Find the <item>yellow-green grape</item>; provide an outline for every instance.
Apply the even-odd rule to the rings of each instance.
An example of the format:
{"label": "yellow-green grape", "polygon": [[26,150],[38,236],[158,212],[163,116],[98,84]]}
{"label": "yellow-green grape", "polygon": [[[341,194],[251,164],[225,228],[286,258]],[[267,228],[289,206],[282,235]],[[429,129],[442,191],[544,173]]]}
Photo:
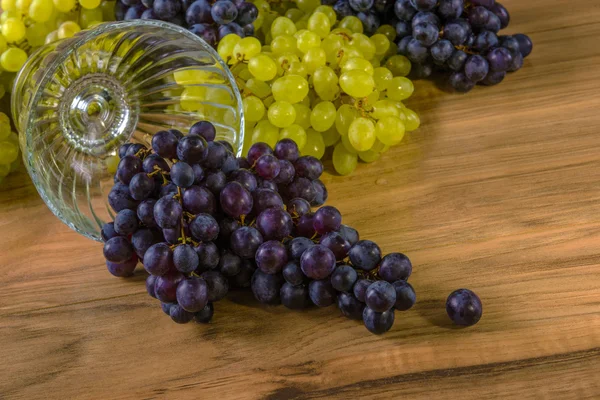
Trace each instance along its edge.
{"label": "yellow-green grape", "polygon": [[279,76],[281,76],[288,71],[290,67],[293,62],[299,62],[299,59],[297,55],[292,53],[287,53],[283,55],[282,55],[277,58],[277,69],[278,67],[277,74]]}
{"label": "yellow-green grape", "polygon": [[310,108],[311,104],[311,98],[310,94],[314,93],[311,90],[309,93],[300,103],[301,104],[305,105],[305,106]]}
{"label": "yellow-green grape", "polygon": [[108,173],[113,174],[117,171],[117,168],[120,160],[118,155],[113,155],[115,156],[110,156],[105,159],[105,163],[107,170]]}
{"label": "yellow-green grape", "polygon": [[296,4],[299,9],[306,13],[310,13],[314,10],[319,6],[320,6],[320,0],[296,0]]}
{"label": "yellow-green grape", "polygon": [[296,22],[295,24],[297,31],[304,30],[308,29],[307,28],[307,24],[309,16],[310,15],[305,15]]}
{"label": "yellow-green grape", "polygon": [[315,9],[315,13],[320,12],[324,14],[328,17],[330,24],[330,26],[333,26],[337,20],[337,16],[335,11],[332,6],[321,5]]}
{"label": "yellow-green grape", "polygon": [[4,51],[0,57],[0,66],[5,70],[11,72],[18,72],[25,63],[27,59],[27,54],[24,50],[15,47],[11,47]]}
{"label": "yellow-green grape", "polygon": [[382,25],[376,30],[376,34],[381,34],[385,35],[390,42],[394,42],[395,39],[397,34],[395,27],[391,25],[385,24],[386,25]]}
{"label": "yellow-green grape", "polygon": [[331,101],[322,101],[316,105],[313,109],[311,113],[310,119],[311,125],[313,129],[319,132],[323,132],[329,129],[334,125],[336,117],[336,108]]}
{"label": "yellow-green grape", "polygon": [[335,147],[333,152],[332,159],[333,164],[335,171],[341,175],[348,175],[352,173],[356,168],[357,164],[357,155],[348,151],[345,147],[343,143],[338,143]]}
{"label": "yellow-green grape", "polygon": [[303,100],[307,95],[309,91],[308,81],[299,75],[286,75],[274,81],[271,90],[276,101],[285,101],[294,104]]}
{"label": "yellow-green grape", "polygon": [[16,0],[2,0],[0,4],[0,8],[5,12],[10,11],[8,12],[15,11],[16,11]]}
{"label": "yellow-green grape", "polygon": [[0,99],[2,99],[6,93],[6,89],[5,89],[4,85],[0,84]]}
{"label": "yellow-green grape", "polygon": [[[0,34],[0,54],[5,51],[8,47],[8,44],[6,40],[2,34]],[[38,25],[36,24],[31,24],[34,25]]]}
{"label": "yellow-green grape", "polygon": [[12,142],[7,140],[7,141],[0,142],[0,164],[9,164],[16,160],[18,156],[19,151],[18,145]]}
{"label": "yellow-green grape", "polygon": [[32,0],[16,0],[16,9],[23,14],[27,14],[28,12],[28,10]]}
{"label": "yellow-green grape", "polygon": [[91,9],[92,9],[96,8],[100,6],[101,0],[78,0],[80,5],[84,8]]}
{"label": "yellow-green grape", "polygon": [[188,87],[184,89],[180,97],[180,104],[181,108],[185,111],[203,111],[204,107],[203,103],[207,98],[206,87]]}
{"label": "yellow-green grape", "polygon": [[[75,6],[76,2],[75,0],[53,0],[54,5],[57,10],[64,13],[71,11]],[[114,14],[113,14],[111,19],[114,18]]]}
{"label": "yellow-green grape", "polygon": [[291,8],[286,11],[285,16],[295,22],[296,22],[306,14],[301,10],[297,8]]}
{"label": "yellow-green grape", "polygon": [[338,109],[336,114],[336,118],[335,125],[338,132],[343,136],[347,135],[350,126],[354,119],[358,117],[358,110],[354,107],[347,104],[342,104]]}
{"label": "yellow-green grape", "polygon": [[47,35],[45,39],[45,44],[48,44],[54,42],[58,40],[58,31],[56,30],[54,30]]}
{"label": "yellow-green grape", "polygon": [[300,126],[305,130],[311,127],[311,123],[310,119],[311,115],[311,108],[306,105],[301,103],[297,103],[293,105],[296,112],[296,118],[293,124]]}
{"label": "yellow-green grape", "polygon": [[272,41],[270,46],[273,53],[277,55],[282,54],[291,53],[295,53],[297,50],[296,40],[293,36],[287,35],[282,35],[275,37]]}
{"label": "yellow-green grape", "polygon": [[374,90],[374,82],[373,77],[364,71],[357,70],[353,70],[344,73],[340,76],[339,81],[340,86],[344,92],[354,97],[359,98],[368,96]]}
{"label": "yellow-green grape", "polygon": [[72,21],[65,21],[67,22],[63,22],[57,30],[59,40],[60,39],[69,38],[74,36],[74,35],[82,29],[80,27],[76,22]]}
{"label": "yellow-green grape", "polygon": [[381,66],[381,58],[377,56],[374,56],[370,61],[370,62],[374,69]]}
{"label": "yellow-green grape", "polygon": [[414,86],[412,82],[408,78],[404,77],[394,77],[391,81],[387,89],[387,96],[393,100],[400,101],[406,99],[410,97],[414,91]]}
{"label": "yellow-green grape", "polygon": [[52,14],[54,6],[52,0],[33,0],[29,8],[29,15],[34,21],[39,22],[45,22],[49,20]]}
{"label": "yellow-green grape", "polygon": [[271,52],[271,46],[267,45],[264,45],[261,47],[261,51],[264,52]]}
{"label": "yellow-green grape", "polygon": [[339,92],[338,80],[338,76],[332,68],[325,66],[323,66],[316,69],[312,77],[313,81],[313,87],[318,96],[323,100],[333,101]]}
{"label": "yellow-green grape", "polygon": [[297,43],[298,50],[304,54],[308,52],[312,48],[317,48],[321,45],[321,41],[319,36],[317,33],[306,30],[300,30],[295,36]]}
{"label": "yellow-green grape", "polygon": [[396,106],[389,100],[379,100],[374,103],[372,113],[373,118],[377,119],[381,119],[387,117],[400,117],[400,113]]}
{"label": "yellow-green grape", "polygon": [[353,147],[349,140],[349,139],[348,135],[341,135],[341,143],[344,147],[346,151],[352,154],[358,154],[357,150]]}
{"label": "yellow-green grape", "polygon": [[326,147],[328,147],[332,146],[337,143],[340,139],[340,135],[337,131],[335,125],[334,125],[324,132],[322,132],[323,141],[324,141]]}
{"label": "yellow-green grape", "polygon": [[103,21],[103,14],[102,9],[100,7],[92,9],[87,9],[83,8],[80,10],[80,14],[79,21],[80,25],[84,30],[96,23],[99,23]]}
{"label": "yellow-green grape", "polygon": [[8,18],[2,25],[2,34],[7,42],[15,42],[19,41],[24,38],[26,33],[26,29],[24,23],[20,19],[14,18]]}
{"label": "yellow-green grape", "polygon": [[332,65],[338,65],[338,54],[344,45],[344,39],[340,35],[334,34],[330,34],[320,43],[321,47],[325,50],[327,62]]}
{"label": "yellow-green grape", "polygon": [[367,163],[371,163],[379,159],[381,155],[380,153],[372,150],[366,150],[368,151],[360,152],[359,151],[358,156],[363,162]]}
{"label": "yellow-green grape", "polygon": [[[49,32],[46,24],[42,23],[34,23],[26,28],[26,38],[29,44],[33,47],[38,47],[43,45],[45,41],[45,37]],[[0,42],[0,48],[3,53],[3,50]]]}
{"label": "yellow-green grape", "polygon": [[342,65],[346,62],[351,58],[364,58],[363,54],[359,49],[354,46],[350,45],[344,45],[337,55],[337,60],[336,65]]}
{"label": "yellow-green grape", "polygon": [[307,139],[305,146],[301,150],[301,155],[308,155],[320,159],[323,157],[325,150],[325,145],[321,133],[317,132],[313,128],[306,129]]}
{"label": "yellow-green grape", "polygon": [[367,60],[371,60],[374,56],[376,52],[376,47],[372,40],[365,35],[361,33],[352,33],[351,45],[355,47],[362,53],[363,57]]}
{"label": "yellow-green grape", "polygon": [[199,70],[179,70],[174,72],[173,76],[175,81],[180,85],[186,85],[202,83],[224,83],[223,77],[219,74],[211,71]]}
{"label": "yellow-green grape", "polygon": [[294,21],[286,17],[282,17],[280,16],[275,19],[272,23],[271,28],[271,34],[273,38],[282,35],[287,35],[291,36],[297,31]]}
{"label": "yellow-green grape", "polygon": [[393,77],[392,72],[388,69],[384,67],[379,67],[374,69],[373,73],[373,77],[375,84],[375,88],[381,92],[387,90]]}
{"label": "yellow-green grape", "polygon": [[363,27],[362,23],[359,18],[358,18],[354,16],[347,16],[343,18],[342,19],[338,24],[338,28],[344,28],[356,33],[363,33]]}
{"label": "yellow-green grape", "polygon": [[238,35],[232,34],[228,34],[220,40],[217,47],[217,51],[221,58],[227,62],[233,57],[233,50],[235,46],[242,39]]}
{"label": "yellow-green grape", "polygon": [[390,42],[387,37],[383,34],[376,34],[372,36],[371,35],[370,39],[375,46],[375,55],[383,56],[388,51],[390,46]]}
{"label": "yellow-green grape", "polygon": [[276,101],[269,107],[268,112],[268,120],[275,126],[279,128],[287,127],[291,125],[295,122],[296,116],[296,111],[292,104],[285,101]]}
{"label": "yellow-green grape", "polygon": [[269,144],[269,146],[274,147],[279,139],[279,129],[267,120],[261,120],[255,125],[252,135],[252,143],[263,142]]}
{"label": "yellow-green grape", "polygon": [[280,134],[279,139],[280,140],[287,138],[293,140],[297,144],[299,149],[303,148],[306,144],[307,139],[307,135],[305,129],[299,125],[293,124],[280,130]]}
{"label": "yellow-green grape", "polygon": [[9,123],[5,121],[0,121],[0,141],[4,141],[5,140],[10,136],[11,132],[11,130],[10,123]]}
{"label": "yellow-green grape", "polygon": [[269,2],[265,0],[255,0],[251,2],[257,7],[259,11],[267,12],[271,11],[271,8]]}
{"label": "yellow-green grape", "polygon": [[371,120],[363,117],[358,117],[350,125],[348,132],[348,138],[352,146],[359,152],[369,150],[375,142],[376,137],[375,130],[375,126]]}
{"label": "yellow-green grape", "polygon": [[325,52],[321,47],[316,47],[308,50],[301,61],[305,64],[308,74],[312,74],[317,68],[326,65],[326,57]]}
{"label": "yellow-green grape", "polygon": [[347,60],[342,66],[341,72],[344,73],[353,70],[358,70],[363,71],[372,76],[374,72],[374,68],[370,62],[363,58],[354,57]]}
{"label": "yellow-green grape", "polygon": [[257,79],[264,81],[268,81],[274,78],[277,74],[277,66],[274,60],[267,55],[263,54],[260,54],[250,59],[248,64],[248,68],[251,74]]}
{"label": "yellow-green grape", "polygon": [[264,23],[264,19],[265,13],[259,9],[257,16],[257,17],[253,23],[251,24],[254,26],[255,32],[259,32],[259,30],[262,30],[262,26]]}
{"label": "yellow-green grape", "polygon": [[406,120],[405,125],[406,131],[413,131],[417,129],[420,125],[420,118],[418,114],[412,110],[405,108],[403,111],[406,117]]}
{"label": "yellow-green grape", "polygon": [[307,25],[308,30],[318,34],[321,39],[326,37],[330,32],[331,28],[331,24],[329,18],[326,14],[319,12],[314,12],[309,18]]}
{"label": "yellow-green grape", "polygon": [[287,73],[300,76],[304,78],[306,78],[308,72],[305,65],[300,61],[292,61],[287,71]]}
{"label": "yellow-green grape", "polygon": [[339,27],[339,25],[331,31],[331,34],[342,36],[346,41],[349,41],[353,32],[350,30],[346,28]]}
{"label": "yellow-green grape", "polygon": [[115,11],[114,12],[116,1],[104,0],[102,2],[100,7],[102,11],[103,15],[103,20],[108,21],[114,19]]}
{"label": "yellow-green grape", "polygon": [[374,144],[370,150],[375,152],[382,153],[387,152],[385,151],[389,150],[390,146],[384,144],[377,139]]}
{"label": "yellow-green grape", "polygon": [[250,92],[252,94],[263,100],[268,97],[271,93],[271,87],[266,83],[262,81],[257,79],[252,78],[246,81],[246,87]]}
{"label": "yellow-green grape", "polygon": [[212,87],[194,87],[198,89],[203,89],[205,92],[205,97],[206,101],[211,102],[218,104],[225,105],[229,105],[233,104],[233,97],[230,91],[224,87],[220,86],[216,86]]}
{"label": "yellow-green grape", "polygon": [[383,144],[392,146],[400,143],[405,133],[405,126],[399,118],[395,117],[385,117],[377,121],[375,128],[375,132],[376,136]]}
{"label": "yellow-green grape", "polygon": [[263,117],[265,113],[265,107],[262,101],[258,97],[254,96],[248,96],[243,99],[244,116],[246,120],[251,122],[260,121]]}
{"label": "yellow-green grape", "polygon": [[379,100],[380,94],[378,90],[374,88],[373,92],[366,97],[366,101],[363,105],[363,108],[367,110],[371,110],[372,109],[374,104]]}
{"label": "yellow-green grape", "polygon": [[236,43],[233,49],[232,55],[234,60],[238,62],[247,61],[253,57],[261,53],[261,44],[259,40],[254,37],[247,37],[242,39]]}
{"label": "yellow-green grape", "polygon": [[394,76],[407,76],[410,72],[411,68],[411,64],[409,60],[405,56],[399,55],[394,55],[387,60],[384,66],[391,71]]}
{"label": "yellow-green grape", "polygon": [[3,23],[10,18],[22,19],[22,14],[18,11],[14,10],[16,11],[2,11],[0,15],[0,23],[4,24]]}
{"label": "yellow-green grape", "polygon": [[[0,123],[3,123],[9,126],[10,128],[10,119],[6,113],[0,112]],[[18,141],[18,136],[17,138],[17,143]]]}

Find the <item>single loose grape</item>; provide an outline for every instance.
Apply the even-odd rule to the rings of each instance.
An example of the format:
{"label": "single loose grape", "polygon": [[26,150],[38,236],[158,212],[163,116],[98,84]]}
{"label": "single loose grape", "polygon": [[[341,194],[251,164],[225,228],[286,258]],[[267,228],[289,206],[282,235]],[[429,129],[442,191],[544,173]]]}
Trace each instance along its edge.
{"label": "single loose grape", "polygon": [[261,120],[255,125],[252,135],[252,142],[257,143],[262,142],[267,144],[271,147],[275,146],[279,138],[279,129],[275,126],[268,120]]}
{"label": "single loose grape", "polygon": [[329,101],[324,101],[317,104],[313,109],[310,116],[311,126],[318,132],[323,132],[327,130],[333,126],[335,122],[336,116],[336,109],[333,103]]}
{"label": "single loose grape", "polygon": [[391,71],[394,76],[406,76],[410,73],[411,69],[411,64],[408,58],[404,57],[406,56],[399,55],[392,56],[386,61],[385,66],[387,68]]}
{"label": "single loose grape", "polygon": [[276,101],[269,107],[268,112],[268,120],[275,126],[279,128],[287,127],[293,124],[296,118],[296,111],[292,104],[284,101]]}
{"label": "single loose grape", "polygon": [[302,61],[306,67],[308,73],[311,74],[319,67],[326,65],[326,57],[325,52],[322,48],[318,47],[313,47],[308,50],[303,57]]}
{"label": "single loose grape", "polygon": [[0,57],[0,64],[3,69],[10,72],[16,72],[20,70],[27,60],[27,53],[23,50],[19,48],[15,47],[11,47],[4,51]]}
{"label": "single loose grape", "polygon": [[393,117],[385,117],[377,121],[375,128],[375,133],[377,138],[383,143],[391,146],[400,143],[405,133],[405,126],[399,118],[391,116]]}
{"label": "single loose grape", "polygon": [[338,143],[335,147],[333,152],[332,159],[333,164],[336,171],[341,175],[347,175],[351,173],[356,169],[357,163],[357,155],[347,151],[343,143]]}
{"label": "single loose grape", "polygon": [[244,115],[247,121],[252,121],[256,122],[261,120],[265,113],[265,107],[262,101],[258,97],[254,96],[249,96],[243,99],[243,103],[244,111]]}
{"label": "single loose grape", "polygon": [[264,54],[260,54],[250,59],[248,66],[250,73],[257,79],[264,81],[268,81],[272,79],[276,76],[277,72],[277,66],[274,60],[268,56]]}
{"label": "single loose grape", "polygon": [[348,134],[349,128],[354,119],[358,117],[358,110],[354,107],[345,103],[344,105],[340,106],[337,111],[335,125],[337,130],[340,135],[344,136]]}
{"label": "single loose grape", "polygon": [[299,75],[291,75],[286,75],[274,81],[272,85],[272,90],[273,96],[276,101],[286,101],[292,104],[302,101],[307,95],[309,91],[308,81]]}
{"label": "single loose grape", "polygon": [[393,78],[393,74],[388,68],[382,67],[378,67],[373,70],[373,77],[375,84],[375,88],[381,92],[387,89],[390,83]]}
{"label": "single loose grape", "polygon": [[310,127],[306,132],[307,136],[307,141],[305,145],[301,150],[301,154],[304,156],[309,155],[319,159],[323,157],[325,150],[325,145],[321,134]]}
{"label": "single loose grape", "polygon": [[393,100],[400,101],[406,99],[410,97],[414,91],[414,86],[412,82],[408,78],[404,77],[394,77],[390,82],[387,89],[387,96]]}
{"label": "single loose grape", "polygon": [[305,129],[300,126],[301,125],[293,124],[288,127],[281,129],[280,133],[279,140],[286,139],[290,139],[294,141],[297,145],[299,149],[303,148],[306,144],[307,139],[307,135]]}
{"label": "single loose grape", "polygon": [[2,33],[7,42],[15,42],[19,41],[24,38],[26,33],[26,29],[24,23],[20,19],[14,18],[8,18],[2,25]]}
{"label": "single loose grape", "polygon": [[374,75],[374,68],[370,62],[363,58],[354,57],[347,60],[342,66],[341,72],[343,73],[354,70],[358,70],[363,71],[372,76]]}
{"label": "single loose grape", "polygon": [[309,18],[307,22],[307,26],[308,30],[318,34],[321,39],[325,38],[330,32],[331,28],[331,24],[329,18],[326,14],[319,12],[314,12]]}
{"label": "single loose grape", "polygon": [[372,76],[363,71],[353,70],[344,73],[340,76],[339,83],[343,91],[351,96],[359,98],[368,96],[373,91],[375,83]]}
{"label": "single loose grape", "polygon": [[363,117],[359,117],[354,120],[349,127],[348,138],[352,146],[358,151],[365,151],[370,149],[375,142],[376,137],[375,130],[375,126],[371,120]]}

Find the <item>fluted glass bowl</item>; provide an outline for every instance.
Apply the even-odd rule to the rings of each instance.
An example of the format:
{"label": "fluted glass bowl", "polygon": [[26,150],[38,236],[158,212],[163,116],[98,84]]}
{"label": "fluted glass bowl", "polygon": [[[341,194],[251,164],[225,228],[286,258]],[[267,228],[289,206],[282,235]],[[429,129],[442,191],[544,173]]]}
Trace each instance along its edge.
{"label": "fluted glass bowl", "polygon": [[161,130],[175,128],[185,133],[192,124],[200,120],[209,120],[217,129],[217,138],[229,141],[239,157],[242,151],[244,123],[240,93],[228,68],[211,46],[188,31],[172,24],[159,21],[137,20],[103,24],[70,38],[43,46],[32,55],[16,77],[12,100],[12,114],[20,136],[20,143],[25,165],[39,193],[53,213],[72,229],[94,240],[101,240],[100,229],[103,223],[113,219],[113,213],[107,201],[107,195],[112,187],[119,146],[128,141],[150,145],[153,134]]}

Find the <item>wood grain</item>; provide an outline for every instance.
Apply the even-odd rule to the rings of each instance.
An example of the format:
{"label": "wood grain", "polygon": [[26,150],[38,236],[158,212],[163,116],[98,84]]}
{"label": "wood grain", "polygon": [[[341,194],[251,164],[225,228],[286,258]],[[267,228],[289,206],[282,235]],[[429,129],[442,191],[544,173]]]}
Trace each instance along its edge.
{"label": "wood grain", "polygon": [[[325,176],[331,203],[341,208],[345,222],[359,229],[362,237],[377,241],[386,252],[399,250],[410,254],[416,269],[411,279],[419,299],[414,309],[398,315],[394,329],[380,338],[369,334],[362,325],[345,319],[333,308],[294,313],[282,307],[261,307],[246,293],[235,293],[217,305],[214,322],[208,326],[174,325],[144,292],[142,271],[129,281],[112,278],[104,269],[100,246],[78,235],[59,222],[43,204],[25,173],[11,176],[0,194],[0,399],[334,399],[441,398],[600,399],[600,217],[600,46],[600,4],[581,0],[504,1],[513,16],[509,32],[529,32],[536,46],[523,69],[495,88],[478,88],[466,96],[444,93],[431,82],[418,82],[416,96],[408,103],[422,114],[423,126],[374,165],[362,164],[352,177]],[[460,287],[472,288],[483,299],[484,315],[478,326],[457,330],[449,324],[442,305],[448,293]]]}

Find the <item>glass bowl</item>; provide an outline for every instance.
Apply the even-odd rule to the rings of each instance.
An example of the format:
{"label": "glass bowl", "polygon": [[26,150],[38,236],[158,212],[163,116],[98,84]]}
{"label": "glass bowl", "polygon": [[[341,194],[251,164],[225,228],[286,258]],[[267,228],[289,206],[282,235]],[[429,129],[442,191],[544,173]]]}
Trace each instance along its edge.
{"label": "glass bowl", "polygon": [[103,24],[67,39],[45,45],[33,53],[16,77],[11,104],[13,117],[20,134],[20,144],[25,165],[40,195],[53,213],[72,229],[92,239],[101,241],[100,230],[103,223],[113,219],[114,214],[107,201],[107,196],[113,185],[113,176],[118,160],[118,149],[123,143],[132,142],[150,145],[153,134],[164,129],[178,129],[185,133],[193,123],[204,119],[213,122],[217,131],[217,140],[226,140],[231,143],[237,156],[242,155],[244,123],[241,96],[231,72],[211,46],[189,31],[170,23],[148,20],[136,20]]}

